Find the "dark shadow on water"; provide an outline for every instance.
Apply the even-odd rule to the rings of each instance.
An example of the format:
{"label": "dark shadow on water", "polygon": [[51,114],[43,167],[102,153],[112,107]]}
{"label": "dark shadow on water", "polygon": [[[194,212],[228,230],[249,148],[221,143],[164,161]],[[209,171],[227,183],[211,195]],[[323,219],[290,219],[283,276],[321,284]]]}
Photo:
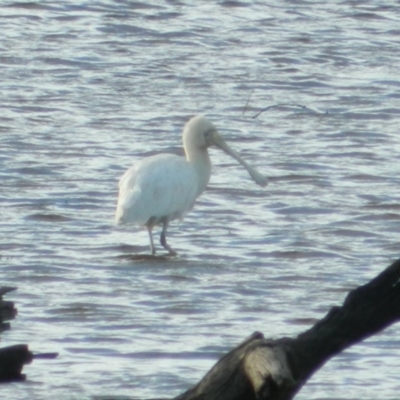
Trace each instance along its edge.
{"label": "dark shadow on water", "polygon": [[147,251],[149,254],[150,250],[150,247],[148,246],[138,246],[130,245],[122,244],[124,245],[114,246],[110,247],[110,250],[112,250],[123,253],[130,253],[128,254],[143,252],[143,253]]}
{"label": "dark shadow on water", "polygon": [[26,220],[38,221],[47,222],[53,222],[57,223],[61,222],[70,221],[72,219],[59,214],[52,214],[38,213],[34,213],[36,214],[32,214],[25,217]]}
{"label": "dark shadow on water", "polygon": [[163,261],[176,260],[177,256],[166,254],[162,255],[140,254],[124,254],[116,257],[117,259],[131,261],[157,261],[155,262]]}
{"label": "dark shadow on water", "polygon": [[140,246],[130,245],[122,244],[124,245],[114,246],[109,248],[110,251],[117,252],[118,255],[112,258],[115,258],[119,260],[130,261],[147,261],[149,262],[170,261],[179,259],[179,255],[172,255],[160,249],[155,255],[151,255],[149,246]]}

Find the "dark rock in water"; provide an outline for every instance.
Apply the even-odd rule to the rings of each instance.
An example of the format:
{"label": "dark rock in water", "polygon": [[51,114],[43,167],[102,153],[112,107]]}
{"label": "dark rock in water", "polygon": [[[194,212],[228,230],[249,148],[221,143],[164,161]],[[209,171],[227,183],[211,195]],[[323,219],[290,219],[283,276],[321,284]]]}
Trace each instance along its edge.
{"label": "dark rock in water", "polygon": [[[25,380],[26,376],[22,372],[23,366],[32,362],[32,360],[36,358],[52,359],[58,356],[58,353],[52,353],[34,354],[28,349],[28,345],[24,344],[18,344],[0,349],[0,383],[15,381]],[[2,298],[6,293],[18,289],[14,287],[8,287],[2,286],[0,289],[0,332],[10,328],[10,324],[3,321],[14,319],[17,314],[17,310],[14,306],[14,303],[9,301],[4,301]]]}
{"label": "dark rock in water", "polygon": [[17,314],[17,310],[14,306],[13,302],[3,300],[3,296],[9,292],[18,289],[15,287],[0,286],[0,332],[10,329],[10,325],[7,321],[14,319]]}

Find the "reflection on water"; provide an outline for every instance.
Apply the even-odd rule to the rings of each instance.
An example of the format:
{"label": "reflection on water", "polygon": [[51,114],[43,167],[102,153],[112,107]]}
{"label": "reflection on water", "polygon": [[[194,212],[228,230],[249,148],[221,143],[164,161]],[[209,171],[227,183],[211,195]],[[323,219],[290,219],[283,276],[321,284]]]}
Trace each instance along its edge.
{"label": "reflection on water", "polygon": [[[219,356],[257,329],[269,337],[295,335],[309,327],[333,306],[342,302],[348,290],[372,278],[399,255],[399,170],[398,107],[400,82],[397,71],[400,58],[398,48],[400,12],[396,4],[359,3],[237,2],[224,1],[211,4],[118,2],[103,0],[94,3],[51,2],[11,2],[1,7],[2,42],[1,53],[0,177],[2,218],[0,246],[1,284],[19,287],[6,298],[15,301],[20,313],[9,331],[2,334],[2,345],[27,342],[33,351],[61,353],[53,362],[38,360],[26,368],[28,382],[1,387],[3,397],[11,400],[92,398],[109,395],[132,398],[173,397],[199,380]],[[179,257],[150,256],[147,231],[113,226],[118,177],[136,160],[162,151],[182,154],[180,130],[190,115],[206,113],[223,135],[253,165],[271,178],[267,189],[257,187],[242,168],[218,150],[212,150],[213,173],[209,187],[183,222],[171,225],[169,238]],[[393,327],[330,361],[296,397],[302,399],[398,398],[398,327]],[[281,104],[257,115],[263,108]]]}

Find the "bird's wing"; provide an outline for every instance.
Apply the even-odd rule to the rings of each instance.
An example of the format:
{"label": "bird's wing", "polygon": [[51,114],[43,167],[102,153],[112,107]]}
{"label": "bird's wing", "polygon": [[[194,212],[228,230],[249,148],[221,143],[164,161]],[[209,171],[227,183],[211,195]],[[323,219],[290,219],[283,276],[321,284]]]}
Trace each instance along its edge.
{"label": "bird's wing", "polygon": [[137,173],[139,165],[134,165],[126,171],[122,176],[119,181],[119,192],[117,204],[116,214],[115,218],[117,223],[122,222],[127,211],[130,207],[130,205],[135,203],[135,198],[140,197],[140,190],[135,188],[135,184],[137,177]]}
{"label": "bird's wing", "polygon": [[129,222],[140,225],[144,225],[153,217],[157,221],[166,217],[170,220],[183,217],[193,207],[198,191],[198,182],[196,173],[193,168],[184,158],[173,155],[160,155],[146,158],[137,166],[131,167],[122,177],[119,184],[120,191],[118,201],[116,217],[117,221]]}

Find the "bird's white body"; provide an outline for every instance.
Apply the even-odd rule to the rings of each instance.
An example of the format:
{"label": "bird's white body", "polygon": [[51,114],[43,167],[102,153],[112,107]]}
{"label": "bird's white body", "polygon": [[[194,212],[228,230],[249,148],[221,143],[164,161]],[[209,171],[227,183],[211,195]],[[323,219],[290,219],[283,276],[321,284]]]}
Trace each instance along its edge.
{"label": "bird's white body", "polygon": [[[193,206],[197,197],[204,191],[206,185],[200,183],[196,170],[192,164],[182,157],[170,154],[160,154],[145,159],[141,162],[127,170],[120,180],[119,185],[120,191],[117,208],[116,218],[117,222],[131,223],[144,226],[151,218],[155,218],[155,224],[165,217],[169,217],[169,221],[177,219],[183,219],[185,215]],[[204,182],[209,180],[210,172],[206,171]]]}
{"label": "bird's white body", "polygon": [[267,179],[249,165],[233,150],[229,147],[219,135],[214,125],[203,116],[196,116],[186,124],[183,133],[183,141],[186,158],[168,154],[163,154],[149,157],[127,170],[120,180],[119,185],[119,194],[116,215],[116,223],[130,223],[147,227],[149,234],[152,253],[156,253],[152,236],[152,228],[158,224],[164,224],[160,239],[162,245],[172,254],[177,254],[166,242],[166,233],[169,222],[175,219],[182,219],[193,206],[197,198],[205,190],[211,176],[211,163],[208,152],[208,146],[216,145],[236,159],[245,167],[256,182],[264,187],[267,183]]}

